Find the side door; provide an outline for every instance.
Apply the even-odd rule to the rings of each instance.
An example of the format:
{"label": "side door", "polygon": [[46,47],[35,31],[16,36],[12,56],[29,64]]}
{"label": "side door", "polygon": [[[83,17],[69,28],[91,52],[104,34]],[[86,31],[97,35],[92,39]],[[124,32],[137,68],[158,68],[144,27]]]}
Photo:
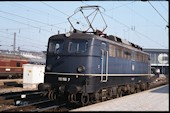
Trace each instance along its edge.
{"label": "side door", "polygon": [[108,78],[108,52],[107,47],[105,42],[102,42],[101,45],[101,69],[100,67],[101,71],[101,82],[107,82]]}

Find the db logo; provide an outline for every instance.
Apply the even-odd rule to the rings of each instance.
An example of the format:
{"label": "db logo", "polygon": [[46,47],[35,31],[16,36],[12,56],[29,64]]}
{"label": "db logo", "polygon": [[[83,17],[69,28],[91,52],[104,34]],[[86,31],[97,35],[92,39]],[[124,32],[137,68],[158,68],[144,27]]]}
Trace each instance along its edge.
{"label": "db logo", "polygon": [[168,63],[168,55],[164,53],[165,54],[162,53],[158,55],[158,59],[159,63],[164,64]]}

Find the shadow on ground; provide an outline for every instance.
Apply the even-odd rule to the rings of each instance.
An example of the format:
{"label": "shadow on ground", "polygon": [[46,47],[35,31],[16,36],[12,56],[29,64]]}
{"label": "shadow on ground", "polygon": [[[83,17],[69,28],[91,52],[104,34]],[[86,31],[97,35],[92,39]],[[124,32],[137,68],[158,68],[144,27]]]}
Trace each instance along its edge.
{"label": "shadow on ground", "polygon": [[169,84],[167,85],[162,87],[151,91],[153,93],[169,93]]}

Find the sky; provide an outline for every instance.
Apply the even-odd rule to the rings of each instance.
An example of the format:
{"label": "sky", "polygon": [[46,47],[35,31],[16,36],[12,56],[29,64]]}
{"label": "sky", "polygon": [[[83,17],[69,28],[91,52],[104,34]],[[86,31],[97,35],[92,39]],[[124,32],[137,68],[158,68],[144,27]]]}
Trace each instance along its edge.
{"label": "sky", "polygon": [[[82,6],[93,5],[101,6],[101,12],[104,19],[107,25],[107,27],[104,32],[108,35],[114,35],[123,39],[125,39],[142,47],[142,48],[161,49],[169,49],[169,28],[165,26],[169,25],[169,18],[168,9],[169,11],[168,1],[149,1],[144,2],[140,1],[1,1],[0,4],[0,49],[13,51],[14,33],[16,33],[16,51],[19,47],[21,50],[36,51],[46,51],[49,37],[56,34],[70,32],[71,26],[67,19],[70,16],[74,13],[76,9]],[[79,29],[86,29],[83,27],[88,26],[86,22],[82,17],[81,13],[77,13],[72,19],[73,23],[79,21],[81,26],[78,26]],[[102,29],[105,25],[102,21],[101,16],[97,15],[93,22],[94,28],[98,28],[98,27]]]}

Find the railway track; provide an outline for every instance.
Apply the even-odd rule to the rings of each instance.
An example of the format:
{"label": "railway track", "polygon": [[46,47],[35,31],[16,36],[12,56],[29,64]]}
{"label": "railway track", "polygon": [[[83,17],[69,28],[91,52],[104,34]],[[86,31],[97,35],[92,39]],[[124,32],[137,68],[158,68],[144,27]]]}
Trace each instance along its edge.
{"label": "railway track", "polygon": [[23,87],[22,80],[23,79],[0,79],[0,89],[6,88],[17,87]]}
{"label": "railway track", "polygon": [[[57,100],[50,100],[46,97],[42,97],[42,95],[45,93],[41,91],[23,91],[21,92],[16,92],[6,93],[0,94],[0,105],[6,106],[13,105],[13,107],[12,108],[8,108],[8,107],[2,110],[0,110],[0,112],[20,112],[29,111],[33,112],[48,111],[58,111],[60,107],[64,107],[66,104],[66,102],[61,102]],[[68,109],[64,108],[64,111],[68,111]]]}
{"label": "railway track", "polygon": [[9,109],[6,109],[2,111],[5,112],[24,112],[28,111],[35,112],[39,112],[52,110],[56,110],[56,109],[65,105],[65,103],[63,104],[59,104],[55,101],[54,101],[47,99],[45,100],[44,100],[36,102],[29,104],[28,104],[21,106]]}
{"label": "railway track", "polygon": [[[41,96],[46,92],[44,92],[35,90],[33,91],[29,91],[15,92],[0,94],[0,105],[13,105],[13,107],[12,108],[8,108],[6,109],[0,110],[0,112],[24,112],[28,111],[35,112],[42,112],[46,111],[49,112],[59,112],[68,111],[77,108],[82,107],[77,105],[67,103],[67,102],[59,100],[50,100],[46,97]],[[158,81],[155,81],[151,83],[149,89],[151,89],[168,83],[168,81],[166,80],[162,80]]]}
{"label": "railway track", "polygon": [[[0,94],[0,106],[2,104],[7,105],[12,104],[16,105],[20,105],[22,101],[23,100],[27,101],[32,99],[37,100],[37,98],[41,98],[40,97],[43,92],[37,91],[23,91],[21,92],[13,92]],[[31,102],[30,100],[29,102]]]}

